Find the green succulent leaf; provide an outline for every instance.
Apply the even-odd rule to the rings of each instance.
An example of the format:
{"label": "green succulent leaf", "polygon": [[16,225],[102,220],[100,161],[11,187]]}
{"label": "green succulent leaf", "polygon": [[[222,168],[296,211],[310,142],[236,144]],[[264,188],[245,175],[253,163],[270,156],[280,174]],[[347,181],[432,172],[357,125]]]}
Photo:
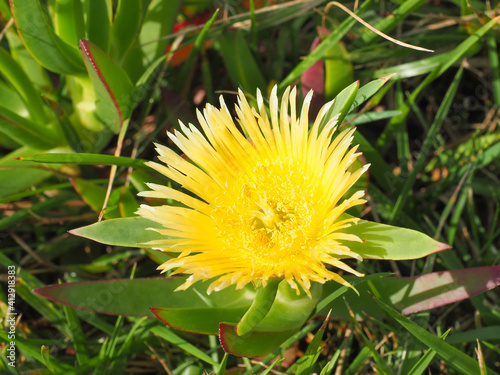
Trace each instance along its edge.
{"label": "green succulent leaf", "polygon": [[184,331],[202,334],[215,335],[219,334],[219,322],[226,321],[234,323],[238,322],[248,309],[250,305],[251,301],[247,301],[247,304],[239,306],[219,307],[180,308],[150,308],[154,315],[165,324],[173,328]]}
{"label": "green succulent leaf", "polygon": [[[198,283],[183,291],[174,292],[178,287],[186,281],[184,277],[174,277],[170,278],[158,277],[159,278],[135,279],[125,279],[57,284],[36,288],[34,292],[51,300],[75,308],[113,315],[154,316],[150,309],[161,317],[172,317],[173,321],[179,319],[181,324],[180,329],[184,330],[188,327],[202,327],[208,325],[202,321],[197,323],[189,322],[187,312],[192,311],[198,316],[202,317],[201,311],[221,315],[220,311],[230,311],[235,308],[250,306],[255,293],[251,285],[241,290],[230,287],[218,292],[207,295],[206,291],[210,282]],[[214,327],[210,326],[209,333],[214,333]],[[216,332],[219,321],[216,321],[215,332]],[[209,323],[214,319],[208,318]],[[201,329],[206,332],[206,327]]]}
{"label": "green succulent leaf", "polygon": [[141,29],[143,4],[142,0],[119,0],[112,27],[112,32],[111,55],[116,61],[120,63],[129,51],[138,35],[139,30]]}
{"label": "green succulent leaf", "polygon": [[151,221],[138,216],[106,220],[72,230],[69,233],[91,239],[98,242],[114,246],[137,247],[150,247],[153,245],[147,245],[148,242],[164,238],[157,231],[147,230],[149,228],[163,228],[160,224]]}
{"label": "green succulent leaf", "polygon": [[266,81],[241,31],[234,32],[228,31],[221,35],[221,50],[224,61],[232,81],[236,85],[244,91],[248,93],[255,93],[259,88],[262,92],[266,92],[267,86]]}
{"label": "green succulent leaf", "polygon": [[349,59],[348,52],[342,42],[338,42],[332,46],[332,47],[325,55],[325,100],[331,100],[339,93],[353,81],[353,66]]}
{"label": "green succulent leaf", "polygon": [[237,356],[248,357],[257,357],[264,356],[272,352],[280,346],[283,342],[289,338],[299,330],[298,328],[286,331],[276,332],[268,332],[252,331],[244,336],[239,336],[236,332],[236,326],[228,323],[221,323],[219,327],[219,337],[222,347],[226,352]]}
{"label": "green succulent leaf", "polygon": [[[0,73],[17,91],[24,102],[32,120],[43,124],[48,121],[48,116],[45,114],[42,101],[32,82],[23,69],[11,56],[4,48],[0,47]],[[1,105],[5,106],[5,103],[2,101]]]}
{"label": "green succulent leaf", "polygon": [[19,34],[26,48],[35,59],[43,66],[51,71],[62,74],[83,74],[85,71],[84,65],[81,60],[77,46],[71,46],[57,36],[44,14],[39,0],[10,0],[11,10]]}
{"label": "green succulent leaf", "polygon": [[6,108],[0,106],[0,118],[1,132],[7,135],[19,143],[32,148],[41,149],[49,149],[64,144],[64,143],[60,134],[54,126],[49,124],[40,125],[30,120],[20,116]]}
{"label": "green succulent leaf", "polygon": [[124,121],[130,116],[131,110],[133,84],[125,71],[102,50],[94,44],[86,40],[82,39],[80,45],[84,61],[95,90],[96,98],[96,108],[97,114],[101,121],[112,130],[117,133],[120,129]]}
{"label": "green succulent leaf", "polygon": [[109,49],[111,35],[112,7],[112,0],[84,0],[85,7],[86,23],[86,32],[87,38],[101,49],[107,53]]}
{"label": "green succulent leaf", "polygon": [[60,38],[70,45],[77,46],[80,39],[85,37],[84,14],[81,0],[56,0],[54,8],[54,27],[55,31]]}
{"label": "green succulent leaf", "polygon": [[220,341],[225,351],[238,356],[251,357],[266,355],[270,353],[280,345],[288,338],[299,330],[313,312],[321,296],[322,284],[313,283],[310,291],[312,296],[308,296],[302,291],[298,296],[296,291],[290,287],[288,283],[283,280],[279,285],[275,300],[269,311],[262,320],[262,321],[246,333],[242,335],[240,331],[239,325],[230,324],[226,320],[220,324],[219,331],[219,335]]}
{"label": "green succulent leaf", "polygon": [[420,232],[414,230],[387,225],[363,220],[359,220],[357,224],[342,230],[346,233],[358,236],[362,242],[346,241],[345,245],[365,259],[394,260],[403,260],[420,258],[436,252],[447,250],[451,247],[439,242]]}

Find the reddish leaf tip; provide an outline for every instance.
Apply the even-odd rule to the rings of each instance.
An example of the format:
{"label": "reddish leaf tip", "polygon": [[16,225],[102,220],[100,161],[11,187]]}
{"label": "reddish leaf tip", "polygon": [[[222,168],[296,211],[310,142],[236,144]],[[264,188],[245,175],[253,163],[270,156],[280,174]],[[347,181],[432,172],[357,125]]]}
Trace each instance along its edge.
{"label": "reddish leaf tip", "polygon": [[396,75],[396,73],[393,73],[391,74],[381,78],[384,82],[385,83],[391,79],[392,77]]}
{"label": "reddish leaf tip", "polygon": [[[163,323],[169,326],[171,326],[166,321],[159,316],[158,312],[163,309],[159,308],[150,307],[149,310],[153,313],[155,317],[161,321]],[[174,326],[173,328],[175,328]]]}
{"label": "reddish leaf tip", "polygon": [[234,355],[239,355],[236,353],[232,352],[229,348],[228,342],[227,342],[225,333],[229,330],[234,328],[236,332],[236,327],[230,324],[229,324],[222,322],[219,325],[219,340],[221,345],[223,349],[226,353]]}
{"label": "reddish leaf tip", "polygon": [[78,228],[76,228],[74,229],[68,230],[67,233],[68,233],[75,236],[82,237],[79,233],[76,232]]}
{"label": "reddish leaf tip", "polygon": [[445,243],[438,242],[437,249],[435,252],[439,252],[451,249],[452,247],[449,245]]}

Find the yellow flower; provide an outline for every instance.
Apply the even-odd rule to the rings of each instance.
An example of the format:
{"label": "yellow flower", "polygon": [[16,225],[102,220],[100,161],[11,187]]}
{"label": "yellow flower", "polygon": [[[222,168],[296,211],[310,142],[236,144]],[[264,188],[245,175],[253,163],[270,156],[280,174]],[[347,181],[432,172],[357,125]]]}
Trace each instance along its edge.
{"label": "yellow flower", "polygon": [[221,110],[208,104],[203,112],[197,114],[203,133],[193,125],[180,124],[181,130],[168,136],[187,157],[188,161],[166,146],[156,145],[160,160],[167,165],[148,163],[151,167],[181,185],[192,194],[187,194],[163,185],[148,184],[152,191],[142,192],[142,196],[173,200],[181,204],[152,207],[143,204],[138,212],[143,217],[162,224],[165,229],[153,229],[165,236],[163,240],[155,241],[153,245],[158,249],[181,254],[158,267],[164,272],[175,269],[175,273],[191,274],[179,289],[185,289],[198,281],[216,278],[209,286],[208,293],[234,285],[240,289],[249,282],[265,286],[270,278],[283,278],[299,293],[298,283],[309,295],[311,281],[321,283],[331,280],[350,286],[344,279],[326,267],[332,266],[359,276],[363,276],[341,261],[345,258],[361,259],[360,255],[350,250],[342,241],[361,241],[358,237],[341,231],[360,219],[338,219],[348,208],[364,203],[362,190],[343,200],[345,194],[367,169],[368,165],[351,173],[349,168],[360,154],[351,145],[354,129],[346,129],[335,136],[337,121],[331,118],[322,129],[319,125],[333,102],[326,103],[309,130],[308,111],[312,96],[312,91],[306,96],[299,118],[296,111],[296,88],[286,90],[279,105],[275,86],[270,98],[268,117],[261,93],[257,92],[258,111],[250,107],[244,95],[240,90],[236,109],[237,125],[221,97]]}

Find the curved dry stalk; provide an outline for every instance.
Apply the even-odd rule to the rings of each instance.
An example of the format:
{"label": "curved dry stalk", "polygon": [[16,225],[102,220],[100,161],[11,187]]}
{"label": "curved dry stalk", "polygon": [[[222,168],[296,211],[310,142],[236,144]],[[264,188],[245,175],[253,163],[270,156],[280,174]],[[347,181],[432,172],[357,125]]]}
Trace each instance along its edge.
{"label": "curved dry stalk", "polygon": [[325,7],[324,13],[325,15],[332,6],[336,6],[341,9],[347,13],[356,20],[372,31],[385,39],[390,41],[398,45],[408,48],[420,51],[429,52],[435,52],[432,50],[410,44],[403,42],[391,37],[384,33],[378,30],[362,19],[349,9],[337,1],[333,1],[328,3]]}

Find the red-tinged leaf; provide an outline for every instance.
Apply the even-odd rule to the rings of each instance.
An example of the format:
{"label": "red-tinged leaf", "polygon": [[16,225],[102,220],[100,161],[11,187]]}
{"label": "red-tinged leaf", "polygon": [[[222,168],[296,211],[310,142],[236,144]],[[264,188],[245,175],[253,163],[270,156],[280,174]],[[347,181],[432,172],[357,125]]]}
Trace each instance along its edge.
{"label": "red-tinged leaf", "polygon": [[103,51],[98,47],[89,41],[82,39],[80,45],[84,62],[94,87],[96,95],[96,109],[98,117],[113,131],[118,132],[124,120],[130,116],[131,110],[133,84],[126,72]]}
{"label": "red-tinged leaf", "polygon": [[[455,303],[494,288],[500,285],[500,266],[491,266],[438,272],[410,278],[386,278],[374,279],[367,283],[356,285],[359,295],[349,289],[343,296],[358,319],[362,319],[367,316],[378,317],[386,316],[370,296],[374,294],[381,300],[396,308],[406,315],[443,306],[451,303]],[[331,308],[333,317],[344,319],[349,319],[349,314],[345,305],[337,300],[333,300],[318,313],[325,316]],[[333,282],[325,283],[322,299],[326,298],[337,291],[341,286]],[[357,279],[353,277],[346,277],[346,280],[351,282]]]}
{"label": "red-tinged leaf", "polygon": [[252,301],[249,299],[245,305],[228,307],[211,307],[191,309],[181,308],[174,308],[170,309],[160,308],[151,308],[152,313],[165,324],[173,328],[183,331],[191,332],[200,334],[217,335],[218,331],[219,323],[223,321],[230,322],[236,324],[243,316],[248,309]]}
{"label": "red-tinged leaf", "polygon": [[234,287],[228,287],[221,291],[207,295],[206,291],[210,282],[198,283],[183,291],[175,292],[175,289],[185,282],[185,277],[175,277],[169,278],[157,277],[159,278],[123,279],[99,281],[87,281],[50,285],[34,289],[35,293],[51,300],[74,308],[112,315],[155,316],[150,312],[151,307],[170,309],[174,308],[181,309],[189,309],[213,307],[241,306],[246,304],[250,305],[250,301],[253,297],[252,286],[237,291]]}
{"label": "red-tinged leaf", "polygon": [[279,332],[266,332],[252,331],[242,336],[238,336],[236,332],[236,326],[228,323],[221,323],[219,326],[219,337],[222,347],[227,353],[244,357],[255,357],[264,356],[270,353],[276,349],[287,339],[299,330],[298,328],[291,330]]}
{"label": "red-tinged leaf", "polygon": [[[405,315],[435,308],[460,301],[494,288],[500,285],[500,265],[498,266],[490,266],[439,272],[432,273],[410,279],[403,299],[397,306],[401,304],[405,306],[400,312]],[[430,292],[437,289],[440,290],[440,294]]]}

